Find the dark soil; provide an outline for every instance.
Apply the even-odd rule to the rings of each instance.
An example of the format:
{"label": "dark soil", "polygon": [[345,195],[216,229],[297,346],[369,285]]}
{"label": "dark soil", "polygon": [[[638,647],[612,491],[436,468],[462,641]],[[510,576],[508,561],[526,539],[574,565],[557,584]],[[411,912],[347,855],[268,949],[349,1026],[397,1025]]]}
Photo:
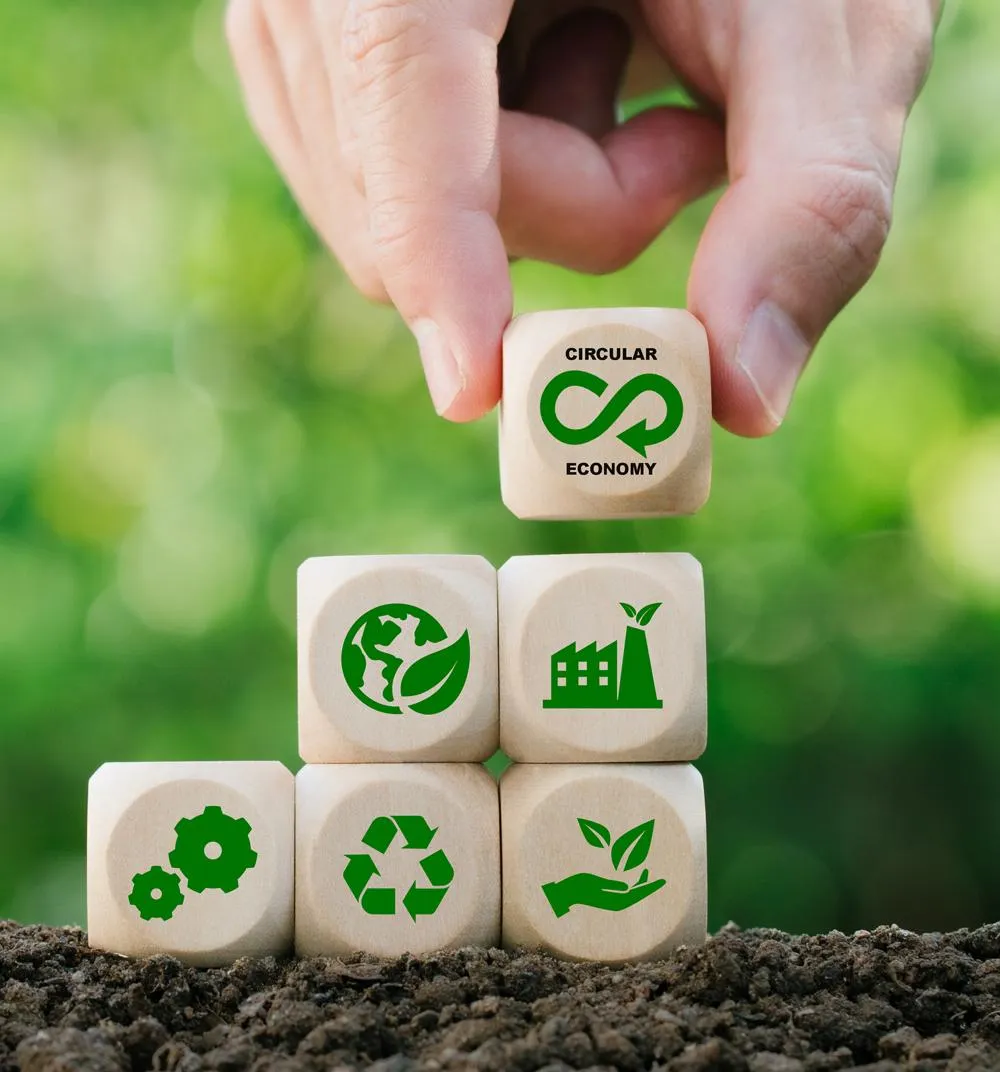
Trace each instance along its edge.
{"label": "dark soil", "polygon": [[243,960],[230,969],[191,969],[166,956],[136,961],[90,951],[82,931],[0,924],[0,1071],[41,1072],[122,1072],[142,1069],[232,1072],[281,1072],[367,1068],[375,1072],[458,1069],[495,1070],[654,1069],[786,1072],[858,1068],[961,1071],[1000,1068],[1000,923],[972,932],[920,936],[892,927],[846,936],[790,937],[777,931],[725,929],[701,949],[683,950],[663,961],[627,968],[563,963],[541,955],[475,950],[383,961],[360,955],[346,959]]}

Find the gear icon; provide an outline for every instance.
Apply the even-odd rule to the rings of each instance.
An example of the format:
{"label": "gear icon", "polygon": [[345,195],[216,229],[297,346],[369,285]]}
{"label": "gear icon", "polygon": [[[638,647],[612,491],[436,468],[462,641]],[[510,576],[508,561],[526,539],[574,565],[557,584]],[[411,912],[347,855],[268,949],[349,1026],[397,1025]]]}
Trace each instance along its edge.
{"label": "gear icon", "polygon": [[210,805],[197,817],[181,819],[175,826],[176,842],[168,857],[171,866],[182,872],[191,891],[199,894],[207,889],[217,889],[227,893],[235,891],[243,875],[256,864],[258,856],[250,843],[251,824],[244,818],[234,818],[224,813],[220,806]]}
{"label": "gear icon", "polygon": [[153,866],[149,870],[135,875],[132,881],[132,889],[127,901],[135,907],[142,919],[148,921],[153,919],[168,920],[172,917],[175,911],[184,901],[179,877],[158,866]]}

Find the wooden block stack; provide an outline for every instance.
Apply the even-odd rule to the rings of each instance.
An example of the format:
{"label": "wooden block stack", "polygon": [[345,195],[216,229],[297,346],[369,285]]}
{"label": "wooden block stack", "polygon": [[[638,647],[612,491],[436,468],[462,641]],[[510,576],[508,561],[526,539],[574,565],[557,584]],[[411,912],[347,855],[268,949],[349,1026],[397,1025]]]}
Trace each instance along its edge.
{"label": "wooden block stack", "polygon": [[653,958],[680,944],[703,942],[706,929],[705,823],[701,777],[689,763],[703,752],[706,740],[704,599],[700,566],[684,553],[513,558],[500,570],[501,674],[501,747],[518,763],[501,782],[504,899],[503,930],[506,945],[541,947],[567,957],[615,961]]}
{"label": "wooden block stack", "polygon": [[[701,777],[689,763],[704,751],[707,731],[704,592],[700,565],[688,554],[614,554],[511,559],[500,571],[500,733],[503,750],[519,763],[501,782],[505,944],[542,947],[567,957],[617,961],[652,958],[679,944],[704,941],[706,927],[705,808]],[[503,500],[518,517],[554,519],[659,516],[696,511],[709,492],[711,409],[707,338],[699,321],[681,310],[621,309],[534,313],[515,320],[505,333],[500,462]]]}
{"label": "wooden block stack", "polygon": [[[309,559],[298,572],[298,726],[302,768],[295,779],[278,763],[108,764],[91,779],[88,830],[88,899],[91,944],[120,953],[169,952],[196,963],[217,965],[241,955],[288,952],[337,955],[359,950],[388,956],[469,945],[537,946],[567,957],[619,961],[656,957],[678,944],[701,942],[706,930],[705,819],[701,778],[691,765],[707,743],[704,596],[700,565],[686,553],[519,556],[499,570],[475,556],[366,556]],[[707,344],[698,322],[678,311],[627,310],[532,315],[512,324],[506,340],[501,452],[504,499],[522,517],[628,516],[697,510],[707,495],[710,469]],[[515,763],[498,786],[480,764],[500,746]]]}
{"label": "wooden block stack", "polygon": [[500,934],[499,815],[496,783],[479,763],[495,751],[498,739],[496,571],[485,559],[471,556],[377,556],[310,559],[299,568],[298,599],[300,755],[307,764],[296,777],[296,951],[302,954],[338,954],[360,949],[387,956],[467,945],[496,945]]}

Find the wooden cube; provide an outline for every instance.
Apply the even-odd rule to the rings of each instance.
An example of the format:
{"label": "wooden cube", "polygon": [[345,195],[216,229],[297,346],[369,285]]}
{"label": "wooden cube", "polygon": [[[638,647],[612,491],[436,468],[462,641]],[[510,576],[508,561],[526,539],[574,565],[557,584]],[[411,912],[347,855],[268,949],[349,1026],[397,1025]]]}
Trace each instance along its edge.
{"label": "wooden cube", "polygon": [[699,757],[706,747],[707,721],[704,591],[701,567],[691,555],[679,553],[648,553],[515,557],[499,570],[501,748],[513,759],[528,762],[686,761]]}
{"label": "wooden cube", "polygon": [[195,965],[226,965],[239,957],[286,953],[291,949],[293,930],[294,783],[291,773],[278,762],[185,762],[177,763],[108,763],[99,768],[89,781],[87,867],[89,943],[95,948],[128,955],[168,953]]}
{"label": "wooden cube", "polygon": [[296,951],[301,955],[337,955],[358,950],[389,956],[473,945],[495,946],[500,934],[499,816],[497,784],[479,764],[306,765],[296,777],[297,826],[296,843]]}
{"label": "wooden cube", "polygon": [[299,738],[301,756],[307,763],[482,760],[495,752],[498,742],[496,570],[479,556],[410,555],[312,558],[301,564],[298,575]]}
{"label": "wooden cube", "polygon": [[506,331],[503,344],[503,393],[500,424],[500,466],[502,499],[517,517],[532,519],[624,518],[695,513],[707,500],[711,476],[711,414],[709,354],[706,332],[700,322],[684,310],[633,308],[535,312],[515,318]]}
{"label": "wooden cube", "polygon": [[705,809],[700,773],[688,764],[640,765],[523,765],[511,767],[501,781],[503,896],[503,941],[506,947],[540,948],[566,958],[618,962],[654,959],[681,945],[701,944],[706,938],[707,910]]}

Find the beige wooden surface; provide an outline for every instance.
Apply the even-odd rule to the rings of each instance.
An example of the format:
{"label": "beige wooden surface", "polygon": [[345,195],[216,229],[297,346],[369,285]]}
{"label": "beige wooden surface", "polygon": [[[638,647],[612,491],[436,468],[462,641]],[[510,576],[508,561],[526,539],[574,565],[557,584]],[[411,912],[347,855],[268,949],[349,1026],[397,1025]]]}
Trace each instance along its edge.
{"label": "beige wooden surface", "polygon": [[[503,942],[508,947],[540,948],[566,958],[618,962],[653,959],[682,944],[697,944],[705,941],[707,921],[705,814],[701,776],[691,765],[524,765],[512,766],[501,780],[503,887]],[[645,854],[630,833],[653,823]],[[615,863],[615,845],[626,850]],[[585,836],[580,820],[587,822],[591,840]]]}
{"label": "beige wooden surface", "polygon": [[[339,955],[357,950],[388,956],[473,945],[498,945],[500,921],[500,876],[498,796],[496,783],[479,764],[306,765],[297,775],[296,920],[296,949],[299,954]],[[412,887],[431,887],[421,861],[440,850],[445,855],[455,873],[434,913],[413,915],[403,901]],[[395,890],[393,915],[369,914],[349,886],[344,874],[351,856],[369,856],[378,869],[365,886]],[[400,824],[385,852],[366,844],[364,839],[376,818],[396,822],[398,816],[420,816],[434,832],[428,845],[406,848],[406,824]]]}
{"label": "beige wooden surface", "polygon": [[[496,570],[481,556],[403,555],[312,558],[303,563],[298,572],[298,707],[300,755],[307,763],[433,761],[470,761],[486,759],[498,745],[497,700]],[[345,639],[363,614],[388,604],[409,604],[431,615],[446,631],[449,644],[467,631],[470,655],[467,679],[457,699],[440,713],[420,713],[401,701],[395,714],[374,709],[358,698],[345,681],[342,663]],[[415,618],[410,618],[399,648],[414,662],[436,645],[417,643]],[[383,686],[376,676],[382,671],[375,665],[370,693]]]}
{"label": "beige wooden surface", "polygon": [[[294,792],[292,774],[278,762],[185,762],[181,763],[109,763],[96,770],[89,783],[87,851],[87,895],[89,943],[96,948],[129,955],[169,953],[193,965],[223,965],[239,957],[286,953],[291,949],[293,905]],[[149,913],[149,900],[136,893],[136,878],[156,868],[165,873],[169,891],[153,898],[157,912],[166,912],[164,896],[172,903],[178,893],[183,899],[168,918],[142,918]],[[191,872],[195,885],[220,875],[219,866],[205,868],[201,858],[218,861],[228,875],[239,875],[236,889],[193,889],[184,869]],[[229,819],[220,843],[205,839],[204,832],[220,827],[188,824],[216,807]],[[250,858],[245,853],[247,842],[256,859],[239,874]],[[144,907],[141,911],[128,899],[134,895]],[[169,856],[180,848],[179,866]],[[184,842],[176,827],[186,831]]]}
{"label": "beige wooden surface", "polygon": [[[511,559],[499,570],[501,748],[512,758],[526,762],[686,761],[696,759],[705,750],[707,735],[706,663],[704,593],[701,566],[691,555],[680,553],[523,556]],[[568,676],[569,696],[581,678],[559,653],[571,647],[579,651],[592,644],[605,657],[599,661],[592,655],[579,673],[595,675],[605,698],[591,701],[596,706],[583,706],[571,699],[559,700],[561,683]],[[636,665],[624,656],[636,641],[648,652],[654,696],[630,703],[628,672]],[[639,626],[629,612],[652,607],[649,621]]]}
{"label": "beige wooden surface", "polygon": [[[500,474],[503,501],[516,516],[528,519],[578,519],[694,514],[707,500],[711,478],[711,393],[707,337],[701,323],[684,310],[639,308],[565,310],[530,313],[513,319],[504,336],[503,395],[500,418]],[[554,436],[544,425],[540,410],[543,391],[557,376],[570,370],[597,375],[606,386],[601,396],[579,386],[570,386],[557,397],[556,416],[569,429],[590,427],[628,382],[646,373],[660,376],[676,387],[684,404],[679,428],[663,442],[650,442],[641,452],[618,437],[643,422],[648,430],[662,426],[670,409],[659,394],[648,389],[632,399],[609,429],[586,443],[567,443]],[[656,352],[656,360],[569,360],[566,352],[582,348]],[[626,467],[627,473],[603,474],[605,465]],[[578,474],[571,471],[582,466],[588,471]]]}

